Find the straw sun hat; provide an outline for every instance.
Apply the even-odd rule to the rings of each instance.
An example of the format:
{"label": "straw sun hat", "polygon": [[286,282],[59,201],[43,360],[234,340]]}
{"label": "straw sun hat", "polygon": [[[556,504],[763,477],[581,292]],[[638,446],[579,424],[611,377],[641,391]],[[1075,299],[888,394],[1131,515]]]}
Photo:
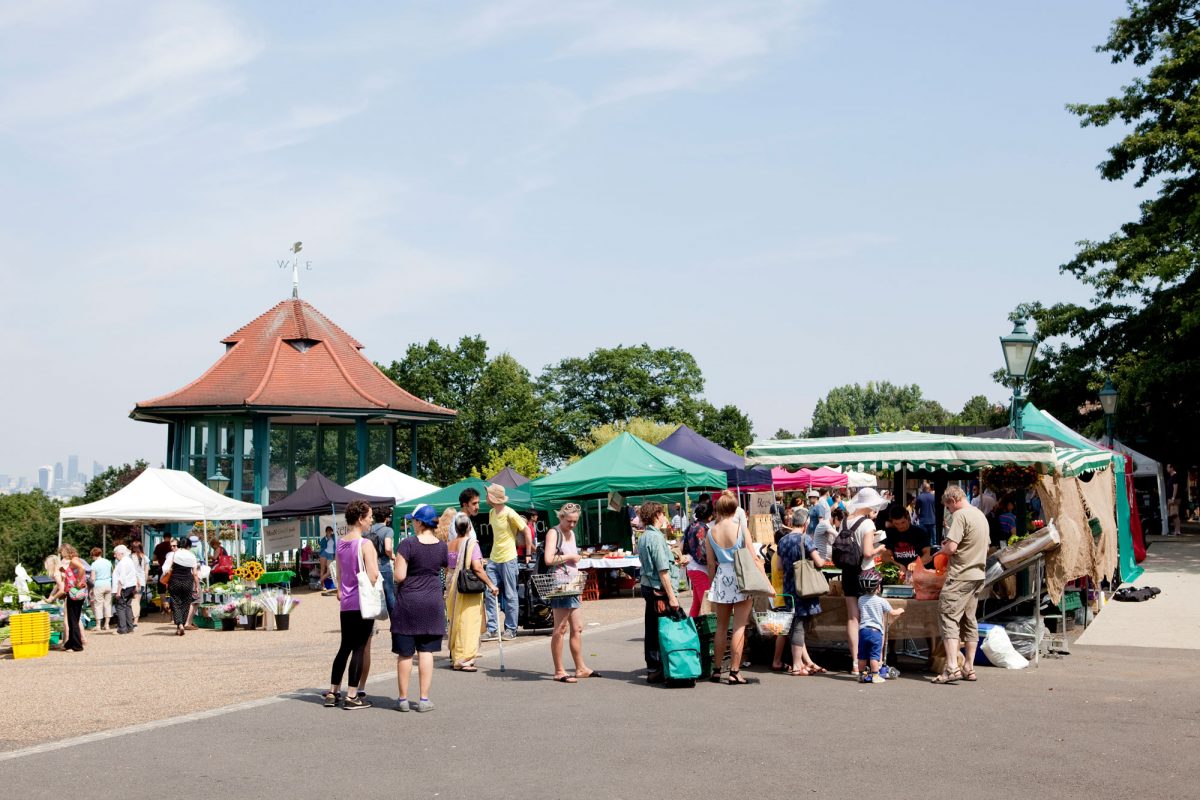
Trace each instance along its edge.
{"label": "straw sun hat", "polygon": [[846,504],[847,512],[853,513],[864,508],[869,508],[876,511],[881,511],[888,506],[889,501],[882,497],[876,489],[868,487],[859,490],[852,501]]}
{"label": "straw sun hat", "polygon": [[508,503],[508,499],[505,488],[498,484],[490,484],[486,491],[487,500],[490,505],[503,505]]}

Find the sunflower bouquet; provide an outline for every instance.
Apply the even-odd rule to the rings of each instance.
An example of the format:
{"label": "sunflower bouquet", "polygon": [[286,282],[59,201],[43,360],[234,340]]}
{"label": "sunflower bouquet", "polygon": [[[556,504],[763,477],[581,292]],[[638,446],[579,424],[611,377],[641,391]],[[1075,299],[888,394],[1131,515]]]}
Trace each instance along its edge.
{"label": "sunflower bouquet", "polygon": [[248,560],[244,562],[231,573],[233,577],[250,584],[255,584],[265,571],[263,566],[258,560]]}

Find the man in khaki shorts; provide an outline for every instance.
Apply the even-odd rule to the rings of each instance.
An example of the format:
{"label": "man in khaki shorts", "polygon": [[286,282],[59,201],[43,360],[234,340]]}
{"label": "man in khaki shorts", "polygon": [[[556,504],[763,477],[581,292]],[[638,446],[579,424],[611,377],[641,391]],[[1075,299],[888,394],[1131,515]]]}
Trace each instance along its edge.
{"label": "man in khaki shorts", "polygon": [[[953,515],[941,548],[949,557],[947,578],[939,599],[939,615],[947,663],[941,674],[931,680],[936,684],[953,683],[960,679],[976,681],[973,665],[978,641],[978,628],[976,618],[977,597],[984,581],[989,532],[987,519],[981,510],[969,504],[962,489],[951,485],[944,491],[942,500],[947,512]],[[966,645],[965,664],[961,670],[957,667],[960,639]]]}

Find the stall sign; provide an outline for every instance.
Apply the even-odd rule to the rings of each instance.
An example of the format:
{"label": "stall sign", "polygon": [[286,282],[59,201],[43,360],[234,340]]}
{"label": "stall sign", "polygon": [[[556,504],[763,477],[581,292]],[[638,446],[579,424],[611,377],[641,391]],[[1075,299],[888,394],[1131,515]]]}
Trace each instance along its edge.
{"label": "stall sign", "polygon": [[270,555],[287,551],[301,549],[301,520],[291,520],[281,522],[274,522],[265,527],[262,538],[264,554]]}
{"label": "stall sign", "polygon": [[771,514],[771,507],[774,501],[774,495],[770,492],[753,492],[749,494],[749,516]]}

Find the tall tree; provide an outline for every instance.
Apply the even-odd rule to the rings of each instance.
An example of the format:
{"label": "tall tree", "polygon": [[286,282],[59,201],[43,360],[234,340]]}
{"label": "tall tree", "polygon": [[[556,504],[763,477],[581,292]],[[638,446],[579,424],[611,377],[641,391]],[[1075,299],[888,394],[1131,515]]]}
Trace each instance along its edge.
{"label": "tall tree", "polygon": [[633,419],[599,425],[578,441],[579,454],[586,455],[609,443],[622,433],[627,432],[655,446],[665,439],[678,428],[678,423],[664,423],[642,418]]}
{"label": "tall tree", "polygon": [[694,408],[692,399],[703,391],[704,381],[693,355],[675,348],[655,349],[646,344],[597,349],[583,358],[568,358],[546,368],[538,380],[538,388],[543,400],[546,425],[543,429],[544,456],[559,460],[580,454],[578,444],[592,428],[640,417],[664,423],[685,420]]}
{"label": "tall tree", "polygon": [[728,449],[740,453],[753,441],[753,427],[750,418],[735,405],[726,405],[718,408],[706,401],[701,401],[694,420],[693,427],[699,434]]}
{"label": "tall tree", "polygon": [[516,445],[500,451],[494,449],[489,451],[487,462],[481,468],[473,468],[470,473],[470,477],[485,479],[497,474],[509,466],[518,473],[532,480],[545,475],[537,452],[525,445]]}
{"label": "tall tree", "polygon": [[859,433],[866,433],[924,426],[950,424],[952,414],[938,403],[924,398],[918,385],[898,386],[884,381],[840,386],[830,390],[826,397],[818,401],[814,409],[810,436],[826,436],[831,427],[838,426],[850,428]]}
{"label": "tall tree", "polygon": [[1093,400],[1105,377],[1110,375],[1121,394],[1118,422],[1121,433],[1160,457],[1175,458],[1200,437],[1200,407],[1190,392],[1200,364],[1200,275],[1197,271],[1200,225],[1200,5],[1196,0],[1130,0],[1128,15],[1115,20],[1108,40],[1097,48],[1115,63],[1131,62],[1143,72],[1104,102],[1068,106],[1086,128],[1119,124],[1124,135],[1108,150],[1108,158],[1098,166],[1103,180],[1118,181],[1132,177],[1136,187],[1156,187],[1154,195],[1140,203],[1139,216],[1102,241],[1082,241],[1076,257],[1059,268],[1094,290],[1091,305],[1029,303],[1016,312],[1033,315],[1041,337],[1049,341],[1028,382],[1032,399],[1075,427],[1101,427]]}
{"label": "tall tree", "polygon": [[57,522],[60,503],[37,490],[27,493],[0,495],[0,580],[12,580],[16,563],[22,564],[31,576],[43,573],[43,559],[54,551],[57,541]]}
{"label": "tall tree", "polygon": [[968,426],[986,426],[992,428],[1002,427],[1008,423],[1008,413],[1006,408],[1003,404],[992,402],[983,395],[976,395],[967,400],[962,410],[952,419],[950,424]]}

